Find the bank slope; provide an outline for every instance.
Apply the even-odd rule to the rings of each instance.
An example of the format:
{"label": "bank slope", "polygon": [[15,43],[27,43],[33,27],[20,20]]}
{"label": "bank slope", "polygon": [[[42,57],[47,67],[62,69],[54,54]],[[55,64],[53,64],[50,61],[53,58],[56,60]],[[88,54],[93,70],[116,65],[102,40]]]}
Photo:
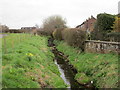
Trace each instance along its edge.
{"label": "bank slope", "polygon": [[78,72],[75,78],[76,80],[77,78],[78,82],[87,84],[88,83],[91,81],[93,81],[94,85],[98,88],[117,88],[118,86],[118,56],[114,54],[101,54],[85,53],[80,53],[80,50],[67,45],[66,43],[62,42],[55,41],[55,42],[57,45],[57,49],[62,52],[63,52],[70,57],[68,57],[70,61],[70,62],[78,71]]}
{"label": "bank slope", "polygon": [[63,80],[61,79],[60,74],[56,65],[54,64],[53,59],[54,56],[53,55],[50,51],[50,50],[47,46],[47,38],[39,36],[34,36],[27,34],[9,34],[9,35],[3,38],[2,41],[2,84],[3,88],[43,88],[45,87],[50,88],[48,87],[57,88],[62,88],[66,87]]}

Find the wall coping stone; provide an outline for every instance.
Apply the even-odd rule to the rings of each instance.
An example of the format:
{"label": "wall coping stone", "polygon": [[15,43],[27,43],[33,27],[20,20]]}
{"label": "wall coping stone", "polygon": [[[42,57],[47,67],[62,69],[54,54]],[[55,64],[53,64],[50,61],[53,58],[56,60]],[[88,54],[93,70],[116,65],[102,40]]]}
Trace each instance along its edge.
{"label": "wall coping stone", "polygon": [[100,43],[111,44],[115,44],[120,45],[120,42],[113,42],[107,41],[103,41],[91,40],[87,40],[85,41],[86,43],[89,42]]}

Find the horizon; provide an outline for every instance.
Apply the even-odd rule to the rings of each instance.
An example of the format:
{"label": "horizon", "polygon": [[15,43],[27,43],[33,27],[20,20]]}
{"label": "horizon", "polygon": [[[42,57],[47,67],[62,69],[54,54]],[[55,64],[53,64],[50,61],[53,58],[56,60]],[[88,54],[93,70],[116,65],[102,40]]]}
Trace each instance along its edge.
{"label": "horizon", "polygon": [[50,1],[46,0],[42,0],[42,2],[38,0],[29,0],[29,3],[28,0],[1,0],[0,3],[0,11],[1,9],[2,13],[0,13],[0,23],[4,25],[6,25],[11,29],[19,29],[22,27],[31,27],[36,25],[37,23],[40,27],[42,25],[42,21],[46,18],[53,15],[60,15],[67,20],[67,26],[73,28],[80,24],[93,15],[96,19],[97,14],[104,13],[106,13],[114,15],[118,14],[119,11],[120,13],[120,9],[118,9],[118,4],[120,7],[120,1],[118,0],[98,0],[97,1],[93,0],[80,0],[82,1],[76,0],[70,0],[72,1],[64,0],[59,1],[53,0]]}

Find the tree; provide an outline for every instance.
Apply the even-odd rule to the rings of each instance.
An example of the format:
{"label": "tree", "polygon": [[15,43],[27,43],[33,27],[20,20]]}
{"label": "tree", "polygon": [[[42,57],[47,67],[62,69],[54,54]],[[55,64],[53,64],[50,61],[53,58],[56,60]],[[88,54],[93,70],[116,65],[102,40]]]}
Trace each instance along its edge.
{"label": "tree", "polygon": [[58,28],[60,29],[55,29],[53,33],[53,37],[57,40],[62,40],[63,39],[62,36],[62,31],[65,29],[61,28],[62,29]]}
{"label": "tree", "polygon": [[112,27],[115,20],[115,16],[110,14],[102,13],[104,14],[99,14],[97,15],[97,19],[96,28],[100,31],[104,31],[105,32],[111,30],[112,30],[111,25]]}
{"label": "tree", "polygon": [[0,25],[0,32],[7,32],[9,29],[9,27],[5,25]]}
{"label": "tree", "polygon": [[54,30],[60,28],[58,29],[63,28],[67,27],[66,24],[65,18],[64,20],[61,16],[57,15],[53,15],[55,16],[51,16],[47,18],[43,21],[43,30],[47,32],[48,35],[52,34]]}
{"label": "tree", "polygon": [[36,29],[39,29],[40,28],[38,24],[35,24]]}
{"label": "tree", "polygon": [[92,39],[99,40],[106,40],[107,33],[112,31],[114,29],[112,27],[115,20],[115,16],[110,14],[102,13],[103,14],[98,14],[97,16],[97,20],[95,24],[94,30],[91,35]]}
{"label": "tree", "polygon": [[85,45],[86,36],[86,32],[81,30],[77,28],[67,28],[63,30],[62,33],[62,37],[65,42],[68,42],[66,43],[72,46],[77,47],[78,47],[83,51],[84,51]]}
{"label": "tree", "polygon": [[120,42],[120,18],[118,14],[115,18],[115,19],[112,29],[113,27],[113,31],[112,32],[107,34],[108,38],[109,41]]}
{"label": "tree", "polygon": [[120,17],[116,16],[115,19],[113,26],[113,31],[116,32],[120,32]]}

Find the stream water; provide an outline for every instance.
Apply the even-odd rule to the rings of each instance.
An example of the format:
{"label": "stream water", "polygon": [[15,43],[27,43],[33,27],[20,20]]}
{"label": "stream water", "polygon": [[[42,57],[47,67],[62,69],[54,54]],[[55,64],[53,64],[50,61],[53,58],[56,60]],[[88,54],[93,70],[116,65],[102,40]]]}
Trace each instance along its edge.
{"label": "stream water", "polygon": [[68,79],[66,77],[64,73],[65,73],[64,70],[65,69],[60,68],[64,65],[61,64],[61,65],[57,63],[57,60],[55,60],[55,64],[57,65],[59,70],[61,74],[60,76],[68,86],[69,89],[70,87],[70,83]]}
{"label": "stream water", "polygon": [[[72,65],[69,64],[64,57],[65,57],[64,53],[61,52],[57,50],[57,49],[54,43],[53,44],[54,39],[53,38],[49,38],[48,42],[48,46],[53,48],[51,50],[55,57],[54,56],[54,61],[57,66],[58,66],[59,72],[62,74],[60,75],[61,77],[68,86],[67,88],[89,88],[87,85],[81,84],[76,81],[78,80],[75,80],[75,76],[77,72],[75,68],[71,67]],[[93,88],[91,89],[93,90]]]}
{"label": "stream water", "polygon": [[55,61],[55,63],[58,67],[60,74],[61,72],[61,77],[68,86],[67,88],[80,88],[79,84],[78,84],[74,78],[75,77],[75,73],[73,72],[69,66],[62,58],[58,57],[56,57],[54,61]]}

